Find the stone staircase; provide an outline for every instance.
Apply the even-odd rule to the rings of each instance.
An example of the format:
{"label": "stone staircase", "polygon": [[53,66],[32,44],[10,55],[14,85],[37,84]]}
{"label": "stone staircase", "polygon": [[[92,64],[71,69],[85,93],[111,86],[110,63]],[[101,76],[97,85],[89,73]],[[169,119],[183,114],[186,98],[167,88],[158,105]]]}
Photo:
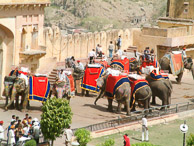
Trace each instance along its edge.
{"label": "stone staircase", "polygon": [[48,76],[48,79],[50,83],[51,86],[51,88],[56,80],[57,74],[57,69],[55,67],[50,73]]}

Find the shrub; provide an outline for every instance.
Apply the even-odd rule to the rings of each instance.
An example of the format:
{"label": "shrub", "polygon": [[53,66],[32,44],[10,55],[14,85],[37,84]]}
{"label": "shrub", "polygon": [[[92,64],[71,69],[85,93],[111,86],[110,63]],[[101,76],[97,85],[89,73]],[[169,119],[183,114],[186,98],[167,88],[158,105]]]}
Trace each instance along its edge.
{"label": "shrub", "polygon": [[26,142],[24,146],[36,146],[36,141],[34,140],[30,140]]}
{"label": "shrub", "polygon": [[96,146],[114,146],[115,142],[114,139],[109,139],[107,140],[103,143]]}
{"label": "shrub", "polygon": [[80,129],[76,130],[75,135],[78,142],[79,142],[80,146],[86,146],[86,145],[90,140],[91,142],[91,136],[90,131],[87,130],[82,128],[83,129]]}
{"label": "shrub", "polygon": [[142,143],[131,144],[133,145],[131,146],[158,146],[150,143],[144,142]]}
{"label": "shrub", "polygon": [[187,138],[186,142],[187,144],[187,146],[194,146],[194,134],[191,133]]}

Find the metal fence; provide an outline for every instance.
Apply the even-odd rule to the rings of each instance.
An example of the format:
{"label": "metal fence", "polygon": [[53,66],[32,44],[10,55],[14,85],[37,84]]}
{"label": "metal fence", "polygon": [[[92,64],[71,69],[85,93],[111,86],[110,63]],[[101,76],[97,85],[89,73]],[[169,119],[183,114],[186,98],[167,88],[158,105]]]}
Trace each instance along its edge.
{"label": "metal fence", "polygon": [[[153,107],[149,109],[140,111],[131,112],[131,116],[128,116],[124,118],[120,118],[120,116],[118,116],[118,119],[116,119],[100,123],[87,126],[81,128],[84,128],[92,132],[95,131],[101,130],[103,129],[110,128],[125,124],[140,120],[141,120],[144,115],[147,115],[148,118],[155,117],[159,117],[165,115],[177,113],[194,109],[194,105],[193,103],[185,102],[184,103],[180,103],[168,105],[162,106]],[[73,130],[74,133],[78,128],[74,129]]]}

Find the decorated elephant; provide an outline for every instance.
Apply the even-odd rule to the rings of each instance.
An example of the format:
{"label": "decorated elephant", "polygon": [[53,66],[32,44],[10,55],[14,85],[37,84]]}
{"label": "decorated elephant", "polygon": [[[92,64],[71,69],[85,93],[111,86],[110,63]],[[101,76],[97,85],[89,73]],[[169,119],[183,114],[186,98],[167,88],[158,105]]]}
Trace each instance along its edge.
{"label": "decorated elephant", "polygon": [[[12,91],[13,85],[16,79],[16,77],[9,76],[5,76],[4,81],[4,87],[3,96],[7,97],[6,98],[6,102],[5,106],[8,105],[9,98],[11,98]],[[14,107],[14,101],[11,106],[13,109]],[[17,105],[15,106],[18,106],[18,98],[16,99],[17,103],[16,101]]]}
{"label": "decorated elephant", "polygon": [[[155,71],[153,71],[148,75],[146,76],[146,80],[148,81],[152,91],[152,104],[156,104],[155,98],[156,96],[160,98],[159,99],[163,100],[162,101],[162,105],[167,105],[171,104],[171,97],[172,89],[172,85],[171,81],[167,78],[166,79],[163,77],[159,75],[156,75]],[[159,78],[154,78],[157,77]],[[155,76],[152,76],[153,75]]]}
{"label": "decorated elephant", "polygon": [[130,103],[131,111],[135,111],[135,102],[137,102],[141,104],[143,104],[144,108],[145,109],[149,109],[150,107],[150,99],[152,95],[152,91],[148,83],[145,79],[137,79],[137,80],[130,78],[131,92],[132,92],[131,97]]}
{"label": "decorated elephant", "polygon": [[[14,102],[14,101],[16,97],[16,105],[18,105],[18,97],[20,96],[22,97],[21,104],[22,111],[25,111],[27,107],[27,104],[29,107],[29,101],[27,100],[31,100],[43,102],[46,101],[48,96],[50,92],[50,84],[47,77],[42,76],[36,77],[38,76],[30,76],[27,78],[21,78],[22,76],[18,77],[20,78],[15,78],[15,80],[13,82],[12,86],[8,86],[9,89],[6,89],[7,87],[6,85],[5,89],[5,95],[10,95],[11,98],[9,103],[5,106],[5,110],[7,110],[10,105]],[[10,94],[6,93],[6,91],[12,92]],[[8,78],[10,78],[9,76]]]}
{"label": "decorated elephant", "polygon": [[[105,90],[107,86],[108,82],[107,84],[107,81],[112,79],[109,79],[109,75],[106,75],[102,77],[97,79],[97,84],[100,88],[101,89],[100,93],[96,99],[94,103],[96,104],[97,100],[101,98],[106,94],[106,95],[108,98],[108,111],[112,112],[113,110],[112,103],[115,96],[115,100],[116,99],[118,103],[118,106],[117,110],[119,114],[121,111],[121,105],[124,104],[126,108],[127,115],[131,114],[130,113],[129,104],[131,91],[130,88],[130,84],[128,78],[126,76],[119,80],[122,81],[119,84],[119,85],[114,92],[115,92],[114,95],[109,95],[112,94],[105,91]],[[120,80],[124,79],[123,80],[123,81]]]}
{"label": "decorated elephant", "polygon": [[[7,110],[10,105],[14,102],[14,101],[16,97],[16,108],[18,105],[19,96],[23,97],[22,98],[21,105],[22,103],[22,109],[25,110],[26,110],[28,99],[29,88],[26,86],[25,81],[24,79],[19,78],[15,78],[12,85],[5,85],[5,89],[4,92],[6,93],[4,93],[6,97],[6,100],[7,100],[10,95],[10,98],[11,96],[9,104],[7,101],[6,101],[5,110]],[[5,79],[8,78],[14,78],[12,77],[5,77]]]}
{"label": "decorated elephant", "polygon": [[[179,76],[176,79],[177,83],[180,83],[183,75],[184,69],[185,68],[191,71],[192,73],[193,79],[194,77],[194,69],[193,62],[191,58],[186,58],[184,59],[182,55],[183,54],[176,54],[168,53],[170,54],[165,54],[160,60],[159,62],[161,67],[161,70],[167,70],[174,75],[175,75]],[[176,63],[176,67],[175,65]]]}

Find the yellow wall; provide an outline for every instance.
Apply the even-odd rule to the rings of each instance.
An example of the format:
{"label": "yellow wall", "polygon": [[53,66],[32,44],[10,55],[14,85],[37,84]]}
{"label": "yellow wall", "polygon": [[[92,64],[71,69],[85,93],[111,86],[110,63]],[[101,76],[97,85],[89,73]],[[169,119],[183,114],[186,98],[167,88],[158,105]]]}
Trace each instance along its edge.
{"label": "yellow wall", "polygon": [[1,0],[0,3],[0,5],[7,4],[20,4],[23,3],[21,4],[26,3],[50,3],[50,0]]}

